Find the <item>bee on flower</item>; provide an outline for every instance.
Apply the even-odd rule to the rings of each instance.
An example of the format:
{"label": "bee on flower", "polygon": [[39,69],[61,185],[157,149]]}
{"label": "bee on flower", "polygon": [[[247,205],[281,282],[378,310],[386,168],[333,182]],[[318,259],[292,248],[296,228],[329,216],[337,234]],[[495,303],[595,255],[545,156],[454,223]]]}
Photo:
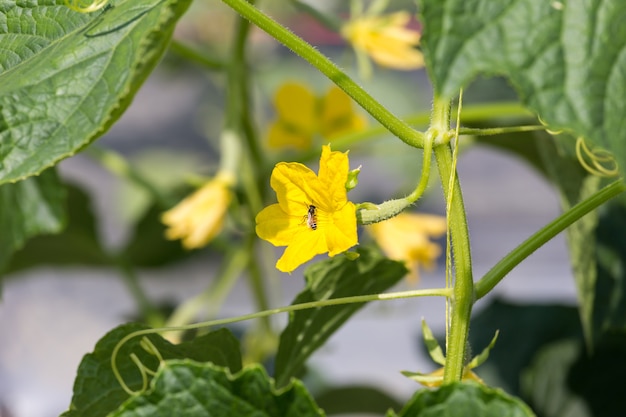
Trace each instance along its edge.
{"label": "bee on flower", "polygon": [[303,164],[282,162],[276,165],[271,176],[270,183],[277,196],[278,203],[266,207],[256,215],[256,232],[259,237],[270,242],[275,246],[286,246],[285,251],[276,264],[277,269],[283,272],[290,272],[319,254],[327,253],[331,257],[346,251],[358,243],[356,211],[355,205],[347,199],[346,183],[349,175],[349,163],[347,153],[331,151],[329,146],[323,146],[318,175]]}

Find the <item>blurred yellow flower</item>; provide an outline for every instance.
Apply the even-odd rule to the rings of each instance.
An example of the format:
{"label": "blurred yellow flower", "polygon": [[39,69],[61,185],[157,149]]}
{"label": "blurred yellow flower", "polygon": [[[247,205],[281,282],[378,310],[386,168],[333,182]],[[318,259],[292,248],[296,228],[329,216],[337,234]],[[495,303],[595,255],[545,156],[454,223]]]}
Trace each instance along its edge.
{"label": "blurred yellow flower", "polygon": [[392,218],[382,222],[369,225],[367,229],[388,257],[395,260],[406,262],[411,273],[410,280],[416,283],[419,279],[419,265],[431,270],[435,265],[435,261],[440,255],[442,251],[439,245],[429,239],[442,236],[446,231],[446,218],[438,215],[416,214],[403,212]]}
{"label": "blurred yellow flower", "polygon": [[[401,70],[414,70],[424,66],[424,61],[422,53],[414,47],[419,45],[421,34],[417,31],[406,28],[406,24],[410,21],[410,13],[402,11],[386,15],[375,15],[367,14],[355,17],[344,25],[341,31],[342,36],[354,47],[360,65],[366,62],[368,54],[378,65]],[[369,75],[369,68],[365,72]]]}
{"label": "blurred yellow flower", "polygon": [[235,178],[231,173],[220,172],[195,192],[184,199],[162,215],[162,222],[167,226],[166,237],[172,240],[181,239],[183,246],[187,249],[199,248],[207,244],[221,231],[228,207],[232,198],[231,188],[235,182]]}
{"label": "blurred yellow flower", "polygon": [[347,199],[347,192],[345,186],[348,177],[349,163],[347,153],[332,152],[329,146],[323,146],[318,176],[303,164],[281,162],[276,165],[271,176],[271,185],[276,193],[278,202],[263,209],[256,217],[256,234],[276,246],[288,246],[276,264],[276,268],[283,272],[290,272],[319,254],[327,253],[332,257],[347,250],[358,243],[355,205]]}
{"label": "blurred yellow flower", "polygon": [[319,134],[329,141],[339,135],[364,128],[367,120],[361,115],[355,112],[353,104],[349,96],[336,86],[332,86],[324,97],[318,97],[305,85],[293,82],[284,83],[277,91],[274,100],[277,116],[276,120],[269,126],[268,141],[269,146],[274,148],[291,147],[302,150],[309,149],[312,145],[314,135]]}

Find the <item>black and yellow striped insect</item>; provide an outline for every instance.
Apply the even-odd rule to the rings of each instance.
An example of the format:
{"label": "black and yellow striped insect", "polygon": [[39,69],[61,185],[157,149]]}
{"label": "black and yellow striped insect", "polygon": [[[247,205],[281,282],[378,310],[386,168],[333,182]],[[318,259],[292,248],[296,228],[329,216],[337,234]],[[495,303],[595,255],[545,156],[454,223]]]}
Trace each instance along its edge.
{"label": "black and yellow striped insect", "polygon": [[312,204],[308,206],[307,216],[306,219],[306,223],[312,230],[316,230],[317,228],[317,210],[316,206]]}

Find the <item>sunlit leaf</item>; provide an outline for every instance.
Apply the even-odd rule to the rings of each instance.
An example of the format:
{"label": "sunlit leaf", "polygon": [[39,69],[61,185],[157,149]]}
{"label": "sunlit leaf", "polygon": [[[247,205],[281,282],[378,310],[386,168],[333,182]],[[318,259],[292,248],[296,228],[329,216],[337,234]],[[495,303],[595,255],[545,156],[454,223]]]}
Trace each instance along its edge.
{"label": "sunlit leaf", "polygon": [[302,384],[296,381],[281,390],[275,388],[273,382],[261,366],[251,366],[234,375],[224,369],[211,364],[203,364],[186,360],[184,361],[169,361],[160,368],[153,381],[152,387],[148,392],[134,397],[121,406],[111,417],[132,417],[140,415],[158,417],[184,416],[225,417],[237,416],[246,417],[282,417],[286,416],[311,417],[319,417],[324,415],[314,402]]}
{"label": "sunlit leaf", "polygon": [[418,0],[424,26],[422,45],[428,70],[436,92],[443,97],[452,98],[478,74],[502,75],[509,79],[526,105],[537,113],[551,128],[568,130],[576,137],[581,136],[612,151],[623,170],[626,165],[626,100],[626,71],[621,70],[626,66],[626,26],[622,24],[626,11],[626,4],[623,0],[553,1],[521,0]]}
{"label": "sunlit leaf", "polygon": [[62,159],[72,155],[104,133],[127,108],[136,92],[159,60],[169,41],[176,22],[189,4],[191,0],[121,0],[113,2],[97,12],[86,14],[76,12],[65,6],[64,0],[34,0],[30,1],[0,0],[0,37],[2,44],[0,51],[0,183],[16,181],[38,173]]}
{"label": "sunlit leaf", "polygon": [[535,415],[529,407],[520,400],[507,394],[501,390],[488,387],[480,384],[467,382],[449,384],[433,390],[419,390],[405,406],[401,412],[397,414],[389,412],[386,417],[438,416],[455,417],[479,416],[484,417],[531,417]]}
{"label": "sunlit leaf", "polygon": [[[107,334],[97,343],[93,352],[85,355],[79,366],[74,386],[74,394],[69,409],[63,416],[68,417],[91,417],[106,416],[130,397],[122,388],[112,371],[111,358],[114,347],[122,338],[135,331],[146,329],[142,324],[127,324],[118,327]],[[233,372],[241,370],[241,357],[237,340],[227,329],[220,329],[197,338],[174,346],[157,334],[146,335],[164,359],[177,359],[188,358],[227,367]],[[142,386],[142,378],[137,366],[130,358],[131,354],[135,354],[143,364],[153,371],[160,365],[157,357],[150,354],[140,347],[141,336],[127,342],[119,351],[116,362],[124,382],[133,390],[140,390]]]}

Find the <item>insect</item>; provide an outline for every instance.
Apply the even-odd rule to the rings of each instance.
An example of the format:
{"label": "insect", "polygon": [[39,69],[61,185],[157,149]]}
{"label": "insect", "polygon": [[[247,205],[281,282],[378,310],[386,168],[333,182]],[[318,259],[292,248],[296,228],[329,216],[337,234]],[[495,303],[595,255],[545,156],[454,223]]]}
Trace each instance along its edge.
{"label": "insect", "polygon": [[313,205],[309,205],[308,208],[306,220],[307,225],[313,230],[317,230],[317,210],[316,206]]}

